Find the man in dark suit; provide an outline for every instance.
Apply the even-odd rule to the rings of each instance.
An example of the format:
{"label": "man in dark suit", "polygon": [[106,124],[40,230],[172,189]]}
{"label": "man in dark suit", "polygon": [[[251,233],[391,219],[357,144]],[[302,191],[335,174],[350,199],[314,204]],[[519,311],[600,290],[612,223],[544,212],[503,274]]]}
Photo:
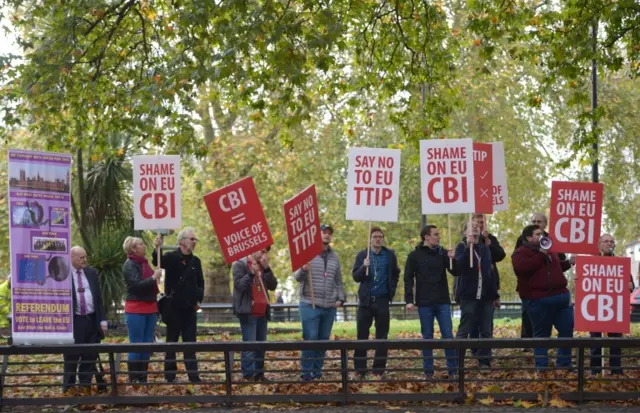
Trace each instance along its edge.
{"label": "man in dark suit", "polygon": [[[71,249],[73,304],[74,313],[73,332],[75,344],[95,344],[102,338],[107,330],[107,324],[97,272],[95,269],[87,267],[87,254],[83,248],[76,246]],[[86,389],[90,389],[92,376],[96,373],[96,365],[97,353],[82,353],[65,355],[63,392],[76,385],[76,373],[78,376],[80,385]]]}

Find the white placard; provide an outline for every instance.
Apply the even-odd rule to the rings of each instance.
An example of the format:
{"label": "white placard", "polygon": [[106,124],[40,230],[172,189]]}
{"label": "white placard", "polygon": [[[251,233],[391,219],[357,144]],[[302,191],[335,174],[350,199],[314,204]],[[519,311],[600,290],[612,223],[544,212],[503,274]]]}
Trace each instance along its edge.
{"label": "white placard", "polygon": [[143,230],[179,229],[182,225],[181,216],[181,178],[180,159],[179,155],[151,156],[137,156],[133,157],[134,219],[134,230]]}
{"label": "white placard", "polygon": [[401,150],[397,149],[362,148],[351,148],[349,153],[347,207],[346,220],[397,222],[398,217]]}
{"label": "white placard", "polygon": [[472,139],[445,139],[441,140],[420,140],[422,214],[475,213],[473,154],[473,144]]}

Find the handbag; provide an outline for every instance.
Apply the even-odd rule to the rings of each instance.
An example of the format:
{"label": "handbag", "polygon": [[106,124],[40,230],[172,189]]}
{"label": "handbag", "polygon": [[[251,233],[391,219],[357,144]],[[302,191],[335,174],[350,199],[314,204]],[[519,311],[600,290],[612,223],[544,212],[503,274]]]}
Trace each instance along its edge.
{"label": "handbag", "polygon": [[162,293],[157,303],[158,307],[158,312],[163,323],[168,324],[170,318],[173,298],[172,294],[168,295]]}

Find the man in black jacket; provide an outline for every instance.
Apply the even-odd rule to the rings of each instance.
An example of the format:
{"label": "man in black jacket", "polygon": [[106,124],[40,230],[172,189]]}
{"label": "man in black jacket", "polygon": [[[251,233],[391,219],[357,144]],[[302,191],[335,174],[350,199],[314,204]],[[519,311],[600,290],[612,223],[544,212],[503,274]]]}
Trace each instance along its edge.
{"label": "man in black jacket", "polygon": [[[169,297],[169,316],[165,321],[167,328],[166,342],[177,342],[182,335],[182,342],[196,342],[197,322],[197,312],[204,297],[204,278],[200,259],[193,254],[197,241],[193,228],[185,228],[178,234],[177,241],[179,249],[163,254],[161,261],[161,268],[165,269],[164,293]],[[195,352],[185,352],[183,356],[190,383],[197,383],[201,381],[198,374],[198,366]],[[165,356],[165,378],[167,382],[175,382],[177,366],[175,353],[167,352]],[[152,264],[157,265],[157,254],[155,249],[152,255]],[[158,236],[154,242],[157,248],[162,244],[162,237]]]}
{"label": "man in black jacket", "polygon": [[[72,297],[74,313],[73,332],[75,344],[95,344],[106,333],[108,325],[105,314],[97,271],[87,266],[87,253],[83,248],[76,246],[71,249],[73,299]],[[97,353],[65,354],[63,392],[75,385],[77,375],[81,386],[87,391],[91,384],[92,376],[97,372],[95,363],[98,357]]]}
{"label": "man in black jacket", "polygon": [[[365,340],[369,339],[369,331],[375,318],[376,339],[387,339],[390,325],[390,318],[389,305],[395,294],[399,278],[400,271],[394,251],[383,246],[384,242],[384,234],[380,227],[373,227],[370,232],[371,242],[371,251],[366,249],[359,252],[355,260],[352,273],[354,281],[360,283],[358,292],[359,302],[357,313],[357,340]],[[373,374],[381,377],[385,370],[388,350],[379,348],[376,352],[373,364]],[[358,375],[362,378],[366,375],[367,365],[367,350],[355,350],[354,355],[354,366]]]}
{"label": "man in black jacket", "polygon": [[[447,270],[454,276],[454,259],[455,255],[453,250],[446,251],[440,245],[440,236],[439,231],[435,225],[427,225],[422,229],[420,234],[422,242],[407,256],[404,275],[406,308],[411,311],[415,310],[414,301],[418,308],[423,339],[433,339],[434,333],[434,319],[437,319],[441,333],[442,339],[453,339],[450,297],[446,272]],[[425,374],[428,379],[434,375],[433,349],[423,349],[423,366]],[[454,375],[457,367],[456,349],[445,349],[446,360],[449,376]],[[415,301],[414,298],[414,279],[415,281]]]}

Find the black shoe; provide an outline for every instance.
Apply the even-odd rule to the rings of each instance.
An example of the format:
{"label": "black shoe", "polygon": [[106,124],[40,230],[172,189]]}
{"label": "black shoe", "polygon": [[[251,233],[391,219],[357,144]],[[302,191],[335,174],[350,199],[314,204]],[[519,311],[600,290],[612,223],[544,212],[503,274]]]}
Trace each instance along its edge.
{"label": "black shoe", "polygon": [[202,381],[200,377],[196,376],[196,377],[189,378],[189,380],[190,382],[195,384],[197,383],[201,383]]}
{"label": "black shoe", "polygon": [[259,374],[255,376],[254,379],[255,382],[269,382],[269,380],[263,375],[265,374]]}
{"label": "black shoe", "polygon": [[97,389],[98,393],[105,393],[109,391],[109,387],[108,384],[104,383],[100,383],[102,384],[98,384]]}

